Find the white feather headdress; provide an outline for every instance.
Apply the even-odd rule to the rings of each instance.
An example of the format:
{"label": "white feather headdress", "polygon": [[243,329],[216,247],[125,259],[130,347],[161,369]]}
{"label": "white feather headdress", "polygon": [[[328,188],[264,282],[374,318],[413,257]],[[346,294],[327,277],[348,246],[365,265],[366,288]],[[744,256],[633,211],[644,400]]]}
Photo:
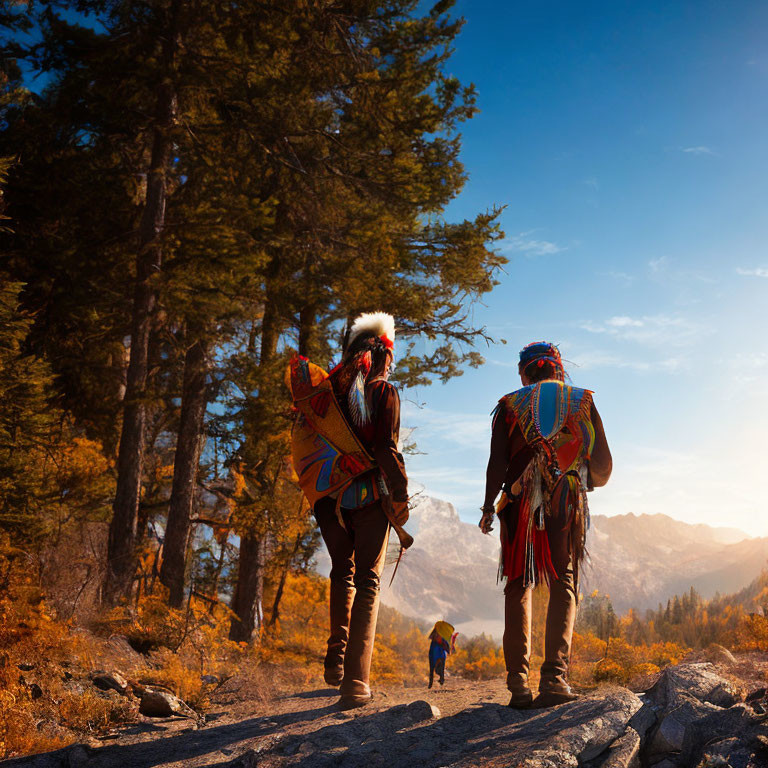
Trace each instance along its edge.
{"label": "white feather headdress", "polygon": [[351,345],[356,338],[364,333],[366,334],[371,333],[384,339],[388,347],[392,348],[395,340],[395,322],[392,316],[383,312],[363,313],[355,319],[350,330],[347,345]]}

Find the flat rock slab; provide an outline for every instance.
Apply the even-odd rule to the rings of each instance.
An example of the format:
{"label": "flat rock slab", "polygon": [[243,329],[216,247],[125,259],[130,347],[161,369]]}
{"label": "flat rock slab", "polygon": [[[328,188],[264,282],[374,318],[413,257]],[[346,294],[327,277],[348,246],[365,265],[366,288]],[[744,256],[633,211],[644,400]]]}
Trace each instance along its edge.
{"label": "flat rock slab", "polygon": [[640,758],[641,738],[637,731],[630,727],[627,731],[614,742],[609,749],[606,758],[600,762],[600,768],[640,768]]}
{"label": "flat rock slab", "polygon": [[[607,750],[615,740],[624,734],[628,721],[640,708],[642,703],[634,693],[622,688],[602,691],[600,696],[585,698],[579,701],[540,711],[531,717],[509,726],[497,729],[494,733],[493,751],[502,751],[503,756],[500,761],[495,758],[488,764],[513,766],[519,765],[531,768],[548,765],[547,760],[552,759],[554,765],[568,765],[559,761],[564,754],[574,757],[573,765],[582,764],[595,758]],[[476,749],[466,762],[459,760],[454,764],[468,767],[473,765],[472,759],[483,756],[483,751]]]}

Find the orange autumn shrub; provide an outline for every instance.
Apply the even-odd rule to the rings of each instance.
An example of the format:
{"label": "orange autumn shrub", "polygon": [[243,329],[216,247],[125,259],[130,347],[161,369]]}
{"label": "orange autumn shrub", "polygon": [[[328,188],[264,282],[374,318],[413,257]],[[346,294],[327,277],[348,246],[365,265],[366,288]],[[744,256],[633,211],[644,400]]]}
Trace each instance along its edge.
{"label": "orange autumn shrub", "polygon": [[483,634],[466,640],[460,645],[452,659],[451,665],[459,675],[474,680],[484,680],[496,678],[505,674],[505,667],[503,649],[490,637]]}
{"label": "orange autumn shrub", "polygon": [[122,671],[141,685],[159,685],[169,689],[193,708],[203,712],[208,707],[211,683],[205,681],[214,678],[220,681],[232,676],[249,653],[247,647],[229,640],[228,634],[231,612],[223,605],[212,606],[208,601],[193,597],[184,611],[168,608],[164,587],[159,587],[157,593],[141,597],[135,606],[120,606],[111,610],[94,625],[104,634],[123,634],[133,647],[141,649],[145,655],[140,663]]}
{"label": "orange autumn shrub", "polygon": [[20,755],[37,753],[59,748],[87,735],[98,733],[112,724],[132,718],[132,708],[126,699],[106,698],[72,684],[70,671],[90,667],[90,661],[96,654],[91,635],[75,632],[69,623],[57,620],[50,612],[39,591],[25,571],[23,558],[16,558],[6,538],[0,541],[0,574],[5,576],[6,586],[0,595],[0,759]]}
{"label": "orange autumn shrub", "polygon": [[606,641],[602,640],[590,632],[583,633],[574,632],[572,648],[572,660],[584,663],[596,662],[605,657],[606,645]]}
{"label": "orange autumn shrub", "polygon": [[754,613],[749,615],[744,616],[736,630],[733,634],[733,645],[735,650],[746,651],[768,651],[768,617]]}
{"label": "orange autumn shrub", "polygon": [[613,682],[635,688],[642,688],[664,667],[678,663],[689,653],[691,649],[674,643],[661,643],[633,645],[621,638],[611,638],[606,644],[606,655],[595,663],[591,670],[594,682]]}

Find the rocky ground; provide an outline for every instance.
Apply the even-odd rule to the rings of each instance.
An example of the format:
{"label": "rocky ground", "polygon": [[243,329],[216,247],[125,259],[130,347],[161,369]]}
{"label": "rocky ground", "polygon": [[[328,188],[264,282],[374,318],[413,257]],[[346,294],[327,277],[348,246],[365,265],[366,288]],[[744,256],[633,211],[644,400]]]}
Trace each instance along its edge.
{"label": "rocky ground", "polygon": [[265,698],[252,688],[254,681],[232,679],[218,691],[213,709],[202,722],[167,696],[163,705],[155,691],[154,704],[142,701],[142,710],[165,716],[140,716],[138,722],[100,740],[43,755],[6,761],[3,766],[38,768],[123,768],[226,766],[230,768],[281,768],[289,766],[359,768],[422,766],[429,768],[492,766],[515,768],[680,768],[768,768],[768,697],[760,682],[765,680],[765,663],[736,661],[725,651],[714,661],[695,661],[668,668],[648,691],[639,695],[621,687],[600,687],[578,701],[547,710],[516,711],[506,708],[507,694],[501,681],[477,683],[450,678],[443,689],[430,690],[407,688],[377,690],[374,702],[366,708],[347,713],[335,710],[336,692],[328,689],[299,691]]}

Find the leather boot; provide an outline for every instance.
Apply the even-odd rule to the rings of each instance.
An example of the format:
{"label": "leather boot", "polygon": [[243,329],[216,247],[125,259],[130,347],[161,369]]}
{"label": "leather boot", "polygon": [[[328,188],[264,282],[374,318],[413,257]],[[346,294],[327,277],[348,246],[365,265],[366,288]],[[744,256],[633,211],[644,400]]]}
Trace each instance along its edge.
{"label": "leather boot", "polygon": [[559,543],[565,534],[558,531],[559,538],[555,538],[554,532],[550,537],[559,577],[551,581],[546,624],[545,647],[545,660],[542,665],[538,696],[534,702],[533,707],[545,707],[554,706],[576,700],[579,696],[572,691],[567,682],[567,676],[570,659],[572,638],[576,613],[576,593],[573,572],[573,566],[565,543]]}
{"label": "leather boot", "polygon": [[324,679],[327,685],[338,688],[342,682],[344,674],[344,661],[349,635],[350,616],[355,592],[350,574],[349,579],[339,580],[331,580],[330,587],[330,625],[331,631],[324,663]]}
{"label": "leather boot", "polygon": [[372,699],[369,684],[370,667],[374,643],[379,601],[379,586],[358,586],[352,606],[348,645],[344,659],[344,672],[340,692],[342,697],[338,704],[343,708],[362,706]]}
{"label": "leather boot", "polygon": [[514,709],[526,709],[530,707],[533,700],[533,696],[526,676],[522,675],[508,675],[507,682],[507,687],[511,694],[510,700],[507,706]]}
{"label": "leather boot", "polygon": [[574,701],[578,699],[579,695],[572,690],[563,676],[558,675],[553,677],[547,676],[542,676],[539,686],[539,694],[533,703],[533,708],[542,708],[554,706]]}
{"label": "leather boot", "polygon": [[372,696],[370,692],[366,695],[359,695],[345,694],[340,697],[336,704],[337,708],[343,711],[349,710],[365,706],[372,701]]}

